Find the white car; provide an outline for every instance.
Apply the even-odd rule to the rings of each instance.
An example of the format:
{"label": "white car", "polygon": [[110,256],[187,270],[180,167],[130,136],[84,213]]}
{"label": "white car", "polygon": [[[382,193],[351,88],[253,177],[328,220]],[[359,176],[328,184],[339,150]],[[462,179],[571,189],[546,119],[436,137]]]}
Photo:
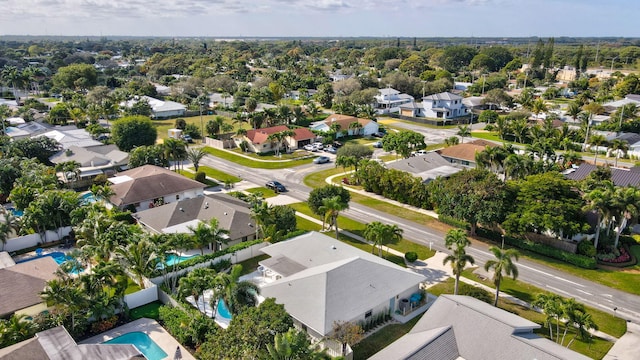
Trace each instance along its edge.
{"label": "white car", "polygon": [[315,151],[315,148],[313,144],[308,144],[303,146],[304,150],[311,151]]}
{"label": "white car", "polygon": [[314,142],[316,143],[311,144],[317,148],[315,149],[322,150],[324,148],[323,144],[320,142]]}

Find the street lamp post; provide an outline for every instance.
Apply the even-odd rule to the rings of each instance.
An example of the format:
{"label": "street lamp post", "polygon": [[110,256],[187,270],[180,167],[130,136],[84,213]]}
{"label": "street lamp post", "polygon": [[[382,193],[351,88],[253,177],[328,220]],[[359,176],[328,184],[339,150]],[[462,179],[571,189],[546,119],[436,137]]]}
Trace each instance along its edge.
{"label": "street lamp post", "polygon": [[611,65],[610,72],[613,73],[613,67],[615,59],[616,59],[619,57],[617,56],[611,59]]}

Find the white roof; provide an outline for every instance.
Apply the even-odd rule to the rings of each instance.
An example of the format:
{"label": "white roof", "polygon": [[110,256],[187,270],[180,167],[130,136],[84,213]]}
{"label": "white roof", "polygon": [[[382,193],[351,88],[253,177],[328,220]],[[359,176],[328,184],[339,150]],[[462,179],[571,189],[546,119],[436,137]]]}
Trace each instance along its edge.
{"label": "white roof", "polygon": [[190,227],[194,228],[198,226],[198,223],[202,222],[199,219],[195,219],[179,224],[167,227],[162,229],[161,231],[166,234],[171,233],[192,233],[192,231],[188,228]]}
{"label": "white roof", "polygon": [[146,100],[150,106],[153,112],[162,112],[180,110],[184,110],[187,108],[182,104],[171,101],[165,101],[147,96],[142,96],[138,98],[130,100],[125,103],[125,106],[130,107],[134,104],[141,100]]}
{"label": "white roof", "polygon": [[127,175],[124,175],[120,176],[112,177],[108,179],[111,183],[116,184],[124,183],[125,182],[131,181],[134,179]]}
{"label": "white roof", "polygon": [[103,145],[100,141],[94,140],[90,134],[86,130],[82,129],[73,129],[71,130],[54,130],[44,133],[35,136],[35,137],[44,136],[55,140],[60,143],[63,149],[68,149],[73,146],[82,147],[82,148],[87,147],[94,146]]}
{"label": "white roof", "polygon": [[392,88],[383,88],[378,90],[380,94],[381,95],[393,95],[400,94],[400,91],[397,90]]}
{"label": "white roof", "polygon": [[10,125],[16,125],[25,124],[25,120],[23,118],[17,117],[10,117],[12,118],[7,118],[6,121],[9,122]]}

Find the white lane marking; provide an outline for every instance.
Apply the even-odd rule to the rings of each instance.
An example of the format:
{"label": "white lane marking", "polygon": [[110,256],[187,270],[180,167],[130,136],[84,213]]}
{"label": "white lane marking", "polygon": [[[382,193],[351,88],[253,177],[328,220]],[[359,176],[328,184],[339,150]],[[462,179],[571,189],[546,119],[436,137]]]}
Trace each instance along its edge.
{"label": "white lane marking", "polygon": [[546,286],[546,287],[555,291],[556,292],[558,292],[571,296],[571,294],[563,290],[547,285]]}
{"label": "white lane marking", "polygon": [[575,289],[578,291],[587,295],[592,296],[594,295],[590,293],[579,289]]}

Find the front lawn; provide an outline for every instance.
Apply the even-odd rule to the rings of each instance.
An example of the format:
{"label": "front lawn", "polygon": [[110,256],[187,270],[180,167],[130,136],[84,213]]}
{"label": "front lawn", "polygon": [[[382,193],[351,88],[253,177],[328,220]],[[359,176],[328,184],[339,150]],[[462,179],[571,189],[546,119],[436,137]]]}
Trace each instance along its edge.
{"label": "front lawn", "polygon": [[289,168],[311,163],[314,160],[311,157],[297,160],[269,161],[261,161],[250,159],[230,152],[206,146],[202,149],[209,154],[235,163],[239,165],[252,168],[275,169]]}
{"label": "front lawn", "polygon": [[[207,176],[217,180],[221,182],[227,182],[236,183],[241,181],[242,179],[238,177],[234,176],[222,171],[205,166],[199,166],[199,171],[204,172]],[[194,168],[190,168],[190,170],[195,170]]]}
{"label": "front lawn", "polygon": [[277,196],[279,194],[276,194],[274,190],[266,188],[267,187],[257,187],[253,188],[247,189],[245,191],[250,193],[253,194],[260,193],[263,198],[268,198]]}
{"label": "front lawn", "polygon": [[[254,158],[258,160],[268,160],[275,161],[296,159],[303,158],[309,156],[314,156],[310,153],[305,151],[297,151],[290,153],[281,152],[279,156],[277,156],[272,152],[264,154],[259,154],[251,152],[244,152],[239,148],[235,148],[237,149],[229,150],[235,153],[240,154]],[[281,151],[285,151],[282,148]]]}
{"label": "front lawn", "polygon": [[[193,172],[182,170],[178,170],[178,173],[190,179],[195,180],[195,175],[197,175]],[[209,186],[207,187],[212,187],[220,185],[216,182],[205,178],[205,185]]]}

